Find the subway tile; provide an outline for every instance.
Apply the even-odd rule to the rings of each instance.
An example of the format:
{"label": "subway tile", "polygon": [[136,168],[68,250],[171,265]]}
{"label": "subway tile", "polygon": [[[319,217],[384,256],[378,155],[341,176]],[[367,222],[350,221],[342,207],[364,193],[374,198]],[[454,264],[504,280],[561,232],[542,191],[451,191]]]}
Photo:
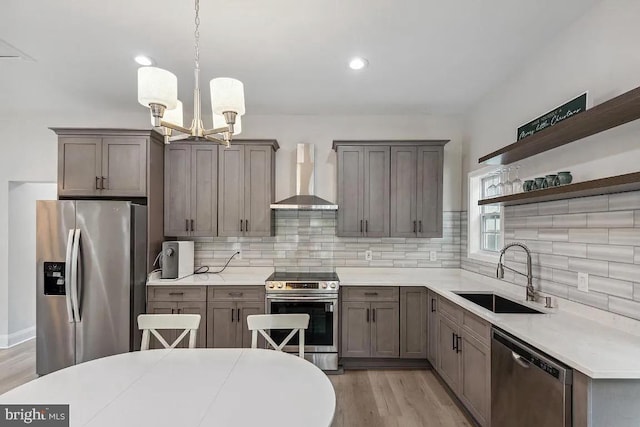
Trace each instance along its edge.
{"label": "subway tile", "polygon": [[609,262],[609,272],[608,276],[612,278],[623,280],[633,281],[637,282],[640,281],[640,265],[619,263],[615,262]]}
{"label": "subway tile", "polygon": [[568,205],[569,213],[576,213],[599,212],[604,212],[609,210],[609,195],[601,195],[603,196],[587,197],[572,199],[568,200]]}
{"label": "subway tile", "polygon": [[640,319],[640,303],[638,302],[611,296],[609,299],[609,310],[614,313],[620,314],[626,316],[636,319]]}
{"label": "subway tile", "polygon": [[546,215],[543,216],[526,217],[526,224],[527,228],[549,228],[553,227],[553,215]]}
{"label": "subway tile", "polygon": [[577,272],[582,272],[596,275],[600,276],[605,277],[609,276],[609,264],[607,261],[593,260],[581,258],[569,258],[568,267],[569,270]]}
{"label": "subway tile", "polygon": [[514,238],[517,240],[536,240],[538,237],[538,230],[536,229],[516,229],[514,234]]}
{"label": "subway tile", "polygon": [[606,228],[570,228],[569,231],[569,242],[582,243],[608,243],[610,230]]}
{"label": "subway tile", "polygon": [[595,259],[613,261],[624,263],[634,263],[634,248],[630,246],[602,245],[589,244],[587,247],[588,258]]}
{"label": "subway tile", "polygon": [[617,228],[609,230],[609,243],[623,245],[640,246],[640,228]]}
{"label": "subway tile", "polygon": [[568,290],[568,298],[569,300],[585,304],[587,305],[605,310],[609,309],[608,308],[609,297],[607,295],[595,292],[583,292],[575,288],[570,287]]}
{"label": "subway tile", "polygon": [[538,230],[538,239],[548,241],[554,241],[552,242],[560,241],[564,242],[569,241],[569,230],[567,229],[542,228]]}
{"label": "subway tile", "polygon": [[634,223],[635,227],[640,227],[640,210],[636,210],[635,212],[634,210]]}
{"label": "subway tile", "polygon": [[634,263],[636,264],[640,264],[640,247],[635,247],[634,250]]}
{"label": "subway tile", "polygon": [[606,294],[613,295],[624,298],[632,299],[634,291],[633,283],[628,281],[624,281],[603,277],[593,275],[589,275],[589,290],[592,290]]}
{"label": "subway tile", "polygon": [[565,256],[552,255],[544,254],[538,254],[538,260],[540,267],[556,268],[563,269],[567,270],[569,266],[569,258]]}
{"label": "subway tile", "polygon": [[505,229],[510,229],[525,228],[527,227],[527,217],[511,217],[505,216],[504,223]]}
{"label": "subway tile", "polygon": [[568,213],[568,200],[560,200],[558,201],[546,202],[538,204],[538,215],[549,215],[564,214]]}
{"label": "subway tile", "polygon": [[591,213],[587,214],[587,227],[599,227],[618,228],[633,227],[634,221],[634,215],[632,211],[621,211],[617,212]]}
{"label": "subway tile", "polygon": [[538,204],[527,204],[525,205],[513,206],[509,213],[515,217],[520,217],[524,216],[525,217],[538,215]]}
{"label": "subway tile", "polygon": [[566,299],[568,296],[568,290],[569,286],[557,283],[553,281],[549,280],[543,280],[545,279],[539,281],[539,289],[540,291]]}
{"label": "subway tile", "polygon": [[412,260],[400,259],[402,260],[395,259],[397,260],[393,260],[393,266],[395,267],[410,268],[414,267],[412,268],[418,267],[418,260]]}
{"label": "subway tile", "polygon": [[634,300],[640,301],[640,283],[637,282],[633,284],[634,289],[633,294],[633,296]]}
{"label": "subway tile", "polygon": [[587,227],[587,214],[564,214],[562,215],[553,215],[553,228],[572,228]]}
{"label": "subway tile", "polygon": [[613,194],[609,195],[609,210],[613,211],[618,210],[627,210],[640,209],[640,192],[636,191],[637,192],[630,192]]}
{"label": "subway tile", "polygon": [[394,265],[394,261],[392,260],[384,260],[380,259],[376,260],[375,259],[371,261],[370,260],[368,266],[373,267],[393,267]]}
{"label": "subway tile", "polygon": [[576,287],[577,287],[578,278],[576,272],[569,271],[565,270],[553,269],[552,272],[552,280],[555,282]]}
{"label": "subway tile", "polygon": [[553,255],[563,255],[575,257],[587,257],[587,245],[583,243],[573,243],[557,242],[553,242]]}

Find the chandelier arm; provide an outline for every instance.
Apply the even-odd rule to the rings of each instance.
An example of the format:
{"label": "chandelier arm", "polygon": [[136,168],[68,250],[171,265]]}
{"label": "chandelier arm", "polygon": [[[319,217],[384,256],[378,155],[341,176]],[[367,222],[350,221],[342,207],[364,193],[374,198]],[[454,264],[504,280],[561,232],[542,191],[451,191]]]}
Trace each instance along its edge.
{"label": "chandelier arm", "polygon": [[205,139],[212,142],[215,142],[228,147],[229,146],[228,142],[224,140],[210,135],[207,135],[203,137],[205,138]]}
{"label": "chandelier arm", "polygon": [[174,123],[168,122],[162,120],[160,124],[164,127],[183,133],[191,135],[192,131],[191,129],[181,126],[178,125]]}
{"label": "chandelier arm", "polygon": [[231,131],[229,126],[225,126],[225,127],[216,128],[214,129],[204,130],[203,132],[203,136],[206,136],[216,134],[220,134]]}

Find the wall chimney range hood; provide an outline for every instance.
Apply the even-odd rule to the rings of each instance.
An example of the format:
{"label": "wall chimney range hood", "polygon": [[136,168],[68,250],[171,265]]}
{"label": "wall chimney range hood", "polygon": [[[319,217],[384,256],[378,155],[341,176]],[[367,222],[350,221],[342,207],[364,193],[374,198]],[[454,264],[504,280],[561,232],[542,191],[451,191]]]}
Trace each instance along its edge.
{"label": "wall chimney range hood", "polygon": [[339,206],[314,195],[314,183],[315,179],[314,168],[315,164],[314,145],[309,143],[299,143],[297,145],[296,186],[296,195],[280,201],[270,206],[273,209],[306,210],[337,210]]}

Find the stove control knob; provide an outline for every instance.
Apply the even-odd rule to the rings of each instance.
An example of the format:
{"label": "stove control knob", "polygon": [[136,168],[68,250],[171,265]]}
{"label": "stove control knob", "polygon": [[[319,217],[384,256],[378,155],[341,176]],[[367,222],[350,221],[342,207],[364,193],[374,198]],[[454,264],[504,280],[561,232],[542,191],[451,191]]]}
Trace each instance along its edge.
{"label": "stove control knob", "polygon": [[280,289],[282,289],[284,285],[282,284],[284,283],[280,282],[277,284],[277,288]]}
{"label": "stove control knob", "polygon": [[335,283],[331,283],[330,286],[330,288],[335,289],[337,286],[337,284]]}
{"label": "stove control knob", "polygon": [[274,288],[274,284],[273,283],[269,283],[268,286],[271,290],[272,289]]}
{"label": "stove control knob", "polygon": [[327,288],[327,283],[322,283],[321,286],[324,290],[325,289]]}

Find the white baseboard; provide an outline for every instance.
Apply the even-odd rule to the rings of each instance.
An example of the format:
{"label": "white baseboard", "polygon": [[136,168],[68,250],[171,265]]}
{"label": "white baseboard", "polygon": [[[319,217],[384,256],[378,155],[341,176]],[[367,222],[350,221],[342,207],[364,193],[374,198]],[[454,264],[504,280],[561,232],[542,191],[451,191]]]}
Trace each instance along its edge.
{"label": "white baseboard", "polygon": [[0,348],[4,349],[12,347],[32,339],[35,338],[35,326],[27,328],[8,335],[0,335]]}

